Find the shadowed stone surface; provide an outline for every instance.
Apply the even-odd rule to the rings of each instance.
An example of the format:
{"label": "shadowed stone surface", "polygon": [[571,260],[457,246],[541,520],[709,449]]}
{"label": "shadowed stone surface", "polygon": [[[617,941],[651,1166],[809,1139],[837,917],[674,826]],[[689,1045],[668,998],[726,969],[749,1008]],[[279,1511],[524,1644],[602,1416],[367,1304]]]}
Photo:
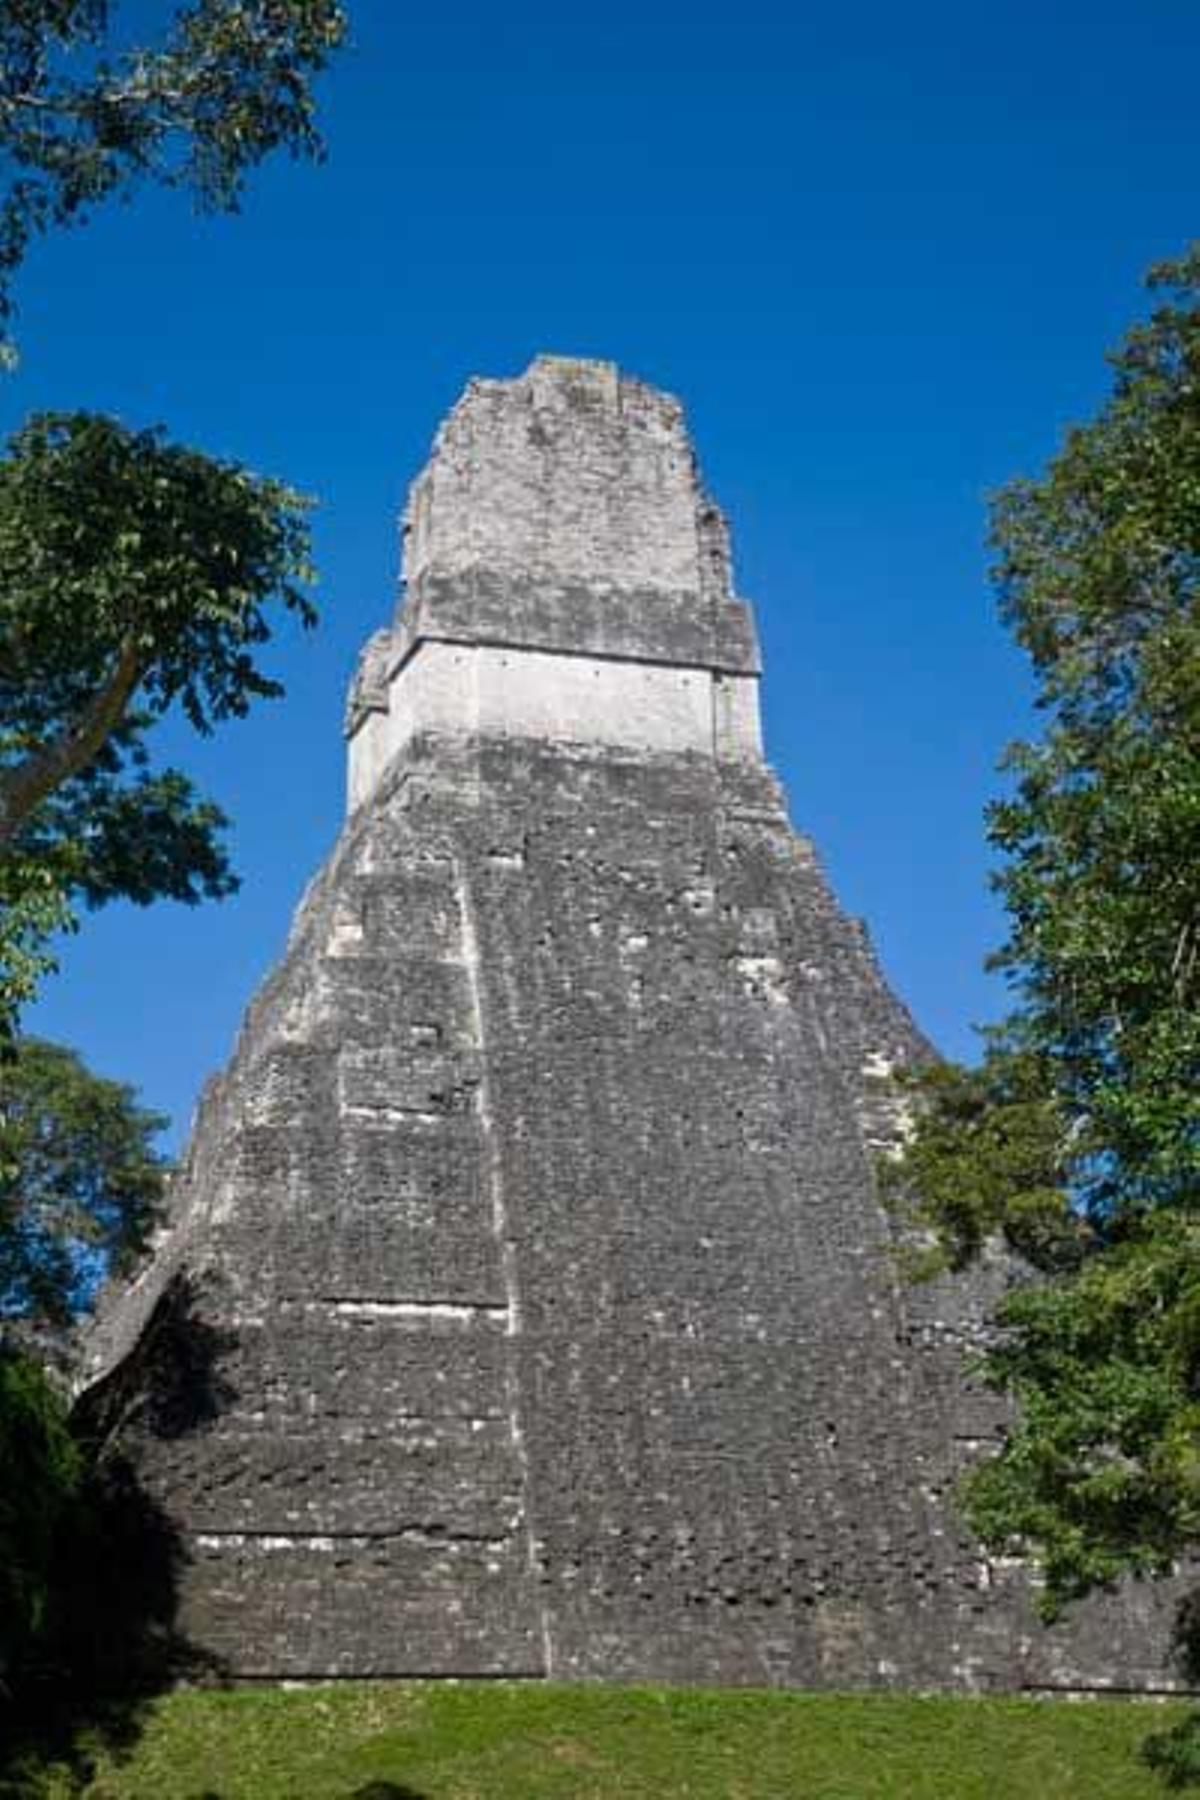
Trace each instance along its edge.
{"label": "shadowed stone surface", "polygon": [[[394,625],[369,642],[349,702],[351,820],[299,911],[285,958],[250,1007],[231,1067],[207,1089],[163,1245],[136,1287],[111,1297],[91,1340],[93,1378],[147,1490],[189,1544],[180,1611],[186,1635],[240,1675],[477,1674],[841,1685],[1161,1685],[1165,1622],[1142,1592],[1121,1595],[1052,1635],[1034,1625],[1018,1575],[986,1562],[957,1525],[947,1499],[961,1462],[1000,1429],[1000,1414],[961,1367],[1004,1271],[952,1289],[901,1290],[870,1166],[900,1127],[892,1070],[929,1050],[880,976],[861,928],[842,915],[760,755],[754,625],[732,590],[725,524],[700,487],[678,403],[599,364],[542,358],[520,380],[473,382],[443,428],[408,506],[408,595]],[[139,1348],[171,1282],[182,1274],[220,1344],[220,1410],[161,1430]]]}

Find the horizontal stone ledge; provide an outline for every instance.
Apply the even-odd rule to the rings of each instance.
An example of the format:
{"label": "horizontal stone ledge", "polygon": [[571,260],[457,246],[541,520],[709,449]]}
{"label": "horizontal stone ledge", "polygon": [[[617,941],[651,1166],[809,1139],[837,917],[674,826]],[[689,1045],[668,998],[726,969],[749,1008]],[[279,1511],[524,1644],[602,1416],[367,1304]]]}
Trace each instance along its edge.
{"label": "horizontal stone ledge", "polygon": [[517,1541],[514,1533],[500,1536],[444,1531],[413,1526],[368,1532],[344,1533],[288,1533],[276,1531],[234,1530],[205,1530],[191,1533],[191,1542],[200,1549],[217,1551],[250,1549],[266,1552],[299,1550],[332,1553],[358,1550],[369,1551],[390,1543],[427,1546],[434,1549],[461,1547],[498,1553],[514,1549]]}
{"label": "horizontal stone ledge", "polygon": [[526,1669],[470,1669],[456,1665],[450,1669],[435,1669],[424,1663],[410,1667],[367,1670],[367,1675],[336,1669],[310,1669],[296,1676],[276,1676],[238,1670],[231,1679],[233,1687],[273,1687],[287,1693],[289,1688],[334,1687],[338,1681],[353,1681],[354,1685],[390,1681],[540,1681],[552,1679],[542,1660]]}
{"label": "horizontal stone ledge", "polygon": [[433,1320],[466,1324],[478,1322],[507,1322],[511,1310],[507,1304],[473,1303],[446,1300],[412,1301],[377,1300],[365,1298],[329,1298],[321,1297],[308,1301],[283,1303],[288,1311],[319,1311],[343,1317],[411,1321]]}
{"label": "horizontal stone ledge", "polygon": [[1156,1676],[1141,1683],[1124,1680],[1085,1682],[1065,1679],[1061,1682],[1022,1682],[1017,1690],[1021,1696],[1050,1699],[1133,1699],[1152,1703],[1163,1700],[1186,1698],[1200,1692],[1196,1685],[1182,1680],[1176,1682]]}
{"label": "horizontal stone ledge", "polygon": [[[689,643],[685,654],[647,649],[607,648],[587,643],[561,645],[545,639],[509,637],[475,631],[468,625],[458,628],[440,623],[435,628],[419,628],[405,641],[387,666],[386,679],[389,683],[404,670],[423,646],[431,644],[498,650],[515,654],[530,654],[567,661],[581,658],[590,662],[623,663],[656,668],[683,669],[703,673],[761,679],[761,666],[754,660]],[[374,703],[369,711],[388,711],[389,700]],[[359,720],[346,734],[352,736]]]}

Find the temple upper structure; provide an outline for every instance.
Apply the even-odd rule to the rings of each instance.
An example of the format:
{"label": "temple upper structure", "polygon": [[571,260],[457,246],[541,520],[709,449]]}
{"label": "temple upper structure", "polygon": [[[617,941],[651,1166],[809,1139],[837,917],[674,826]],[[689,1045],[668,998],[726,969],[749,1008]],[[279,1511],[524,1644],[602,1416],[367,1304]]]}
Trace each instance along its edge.
{"label": "temple upper structure", "polygon": [[704,754],[721,760],[761,759],[758,690],[761,663],[750,609],[733,593],[728,533],[722,513],[703,490],[679,402],[601,362],[543,356],[516,380],[473,380],[439,431],[430,462],[412,486],[403,525],[405,596],[394,625],[369,640],[352,687],[347,714],[350,810],[368,800],[384,770],[418,732],[479,733]]}

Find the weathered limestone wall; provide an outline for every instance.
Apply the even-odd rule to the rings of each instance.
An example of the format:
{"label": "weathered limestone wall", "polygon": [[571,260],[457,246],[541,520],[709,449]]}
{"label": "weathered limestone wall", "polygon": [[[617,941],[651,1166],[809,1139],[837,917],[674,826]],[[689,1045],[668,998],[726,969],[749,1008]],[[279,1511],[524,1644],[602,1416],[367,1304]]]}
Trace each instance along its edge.
{"label": "weathered limestone wall", "polygon": [[480,567],[494,580],[520,586],[565,583],[670,593],[698,594],[704,572],[697,523],[695,459],[678,401],[621,374],[612,364],[542,356],[519,381],[475,380],[438,433],[429,467],[413,485],[407,517],[409,540],[406,557],[409,580],[419,587],[429,576],[460,585]]}
{"label": "weathered limestone wall", "polygon": [[[1161,1684],[1165,1624],[1135,1592],[1045,1635],[1014,1571],[989,1564],[957,1524],[949,1496],[962,1462],[1001,1428],[995,1402],[968,1382],[960,1358],[983,1322],[987,1284],[910,1294],[897,1281],[870,1160],[897,1130],[892,1069],[928,1050],[880,975],[860,927],[842,914],[757,751],[753,638],[673,403],[599,366],[542,361],[517,382],[472,384],[414,492],[409,595],[400,623],[369,644],[350,704],[358,783],[344,836],[303,902],[286,956],[251,1007],[230,1069],[208,1089],[168,1238],[136,1289],[114,1299],[94,1333],[92,1405],[116,1418],[142,1484],[187,1544],[178,1621],[186,1635],[242,1676],[472,1674],[839,1685],[1081,1686]],[[167,1393],[150,1352],[178,1276],[186,1277],[205,1349]]]}

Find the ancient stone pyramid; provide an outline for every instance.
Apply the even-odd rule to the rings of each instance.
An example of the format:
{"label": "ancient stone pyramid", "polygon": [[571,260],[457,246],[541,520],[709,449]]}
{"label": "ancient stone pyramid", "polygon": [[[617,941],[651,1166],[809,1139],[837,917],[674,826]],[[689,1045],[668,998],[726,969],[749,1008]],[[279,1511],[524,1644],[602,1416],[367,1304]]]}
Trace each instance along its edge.
{"label": "ancient stone pyramid", "polygon": [[[518,379],[473,381],[443,426],[407,507],[407,592],[394,625],[369,640],[349,701],[350,816],[334,853],[303,899],[284,960],[250,1007],[230,1068],[207,1088],[168,1233],[142,1280],[110,1301],[94,1334],[92,1405],[106,1400],[143,1487],[187,1546],[179,1619],[186,1636],[242,1676],[466,1674],[839,1684],[1087,1683],[1113,1679],[1112,1624],[1059,1641],[1033,1628],[1014,1576],[987,1563],[957,1525],[947,1495],[964,1452],[997,1426],[994,1405],[964,1382],[958,1351],[980,1323],[977,1293],[902,1289],[872,1182],[872,1155],[897,1129],[892,1070],[926,1049],[788,818],[759,744],[759,657],[749,607],[733,595],[725,521],[703,492],[678,403],[608,364],[544,357]],[[181,1285],[211,1356],[201,1378],[166,1326]],[[1152,1680],[1146,1634],[1123,1612],[1120,1679]]]}

